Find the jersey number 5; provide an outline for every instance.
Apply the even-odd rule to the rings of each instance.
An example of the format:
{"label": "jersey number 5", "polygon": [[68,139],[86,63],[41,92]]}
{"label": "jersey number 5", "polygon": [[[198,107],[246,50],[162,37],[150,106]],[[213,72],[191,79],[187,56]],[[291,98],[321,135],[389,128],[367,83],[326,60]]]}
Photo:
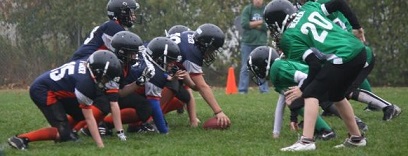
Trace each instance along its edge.
{"label": "jersey number 5", "polygon": [[[74,74],[75,68],[75,66],[76,62],[69,62],[71,63],[67,63],[60,67],[53,70],[51,70],[50,74],[50,78],[55,81],[62,80],[60,79],[64,78],[65,74],[71,75]],[[86,72],[86,70],[85,63],[81,62],[79,65],[78,72],[80,74],[85,74]]]}
{"label": "jersey number 5", "polygon": [[[329,33],[325,30],[331,30],[333,27],[332,23],[329,23],[331,22],[327,20],[317,12],[312,12],[309,16],[308,18],[309,22],[304,23],[301,27],[301,32],[306,35],[310,32],[311,32],[314,39],[319,42],[323,43],[326,38],[328,34]],[[316,26],[322,27],[323,29],[327,29],[320,32],[316,29]]]}

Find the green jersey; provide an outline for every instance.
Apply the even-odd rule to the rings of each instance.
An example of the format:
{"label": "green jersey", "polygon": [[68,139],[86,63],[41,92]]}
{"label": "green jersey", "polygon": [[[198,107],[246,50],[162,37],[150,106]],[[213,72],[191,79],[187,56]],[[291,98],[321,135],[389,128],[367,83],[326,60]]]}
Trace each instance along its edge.
{"label": "green jersey", "polygon": [[304,62],[304,59],[313,52],[309,48],[317,48],[320,52],[315,54],[319,59],[328,61],[334,64],[342,64],[351,61],[364,47],[363,43],[351,33],[345,31],[339,26],[334,23],[327,17],[328,13],[322,10],[323,5],[316,2],[308,2],[300,8],[292,22],[288,25],[282,36],[280,43],[280,47],[288,59],[301,62]]}
{"label": "green jersey", "polygon": [[[327,16],[330,20],[332,20],[335,24],[339,25],[342,29],[347,31],[351,33],[352,33],[352,27],[350,23],[346,17],[345,18],[344,14],[339,11],[336,11]],[[373,56],[372,51],[370,47],[366,46],[367,62],[368,63],[370,64]],[[316,2],[323,4],[328,2],[331,0],[317,0]]]}
{"label": "green jersey", "polygon": [[285,91],[290,87],[293,86],[297,86],[303,82],[303,80],[307,78],[308,68],[308,66],[304,64],[297,62],[286,60],[279,59],[275,60],[270,69],[270,79],[273,85],[274,85],[275,91],[281,94]]}
{"label": "green jersey", "polygon": [[[330,20],[331,20],[336,24],[338,25],[343,29],[349,32],[352,32],[352,27],[350,23],[346,17],[339,11],[335,11],[337,12],[334,12],[327,16]],[[321,4],[323,4],[328,2],[331,0],[317,0],[315,1]]]}

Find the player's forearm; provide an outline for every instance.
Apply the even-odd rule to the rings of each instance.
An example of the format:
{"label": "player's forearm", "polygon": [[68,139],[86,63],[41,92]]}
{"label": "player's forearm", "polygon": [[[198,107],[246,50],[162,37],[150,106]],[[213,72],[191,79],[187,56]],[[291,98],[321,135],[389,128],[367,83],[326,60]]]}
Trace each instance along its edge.
{"label": "player's forearm", "polygon": [[110,102],[111,111],[113,120],[114,126],[116,130],[116,131],[120,131],[123,130],[123,127],[121,119],[120,109],[118,103],[119,102]]}
{"label": "player's forearm", "polygon": [[82,109],[83,114],[89,130],[91,134],[93,139],[96,143],[99,148],[103,148],[104,146],[102,139],[99,133],[96,121],[94,117],[91,109]]}
{"label": "player's forearm", "polygon": [[221,108],[219,105],[216,100],[214,95],[211,89],[208,85],[204,85],[197,87],[199,88],[199,92],[200,94],[207,103],[212,109],[214,113],[217,113],[223,110]]}
{"label": "player's forearm", "polygon": [[[191,89],[187,89],[187,91],[188,91],[191,98],[190,99],[189,103],[187,105],[187,109],[190,121],[190,123],[195,123],[199,122],[197,120],[196,108],[196,104],[195,101],[193,97],[192,91]],[[194,126],[196,125],[192,125],[190,126]]]}
{"label": "player's forearm", "polygon": [[196,85],[189,75],[188,75],[183,79],[183,83],[193,90],[195,91],[199,90],[198,89]]}
{"label": "player's forearm", "polygon": [[328,2],[324,4],[323,4],[329,14],[336,11],[339,11],[345,15],[345,16],[349,21],[353,28],[354,29],[360,29],[361,27],[356,16],[351,9],[347,3],[343,0],[333,0]]}

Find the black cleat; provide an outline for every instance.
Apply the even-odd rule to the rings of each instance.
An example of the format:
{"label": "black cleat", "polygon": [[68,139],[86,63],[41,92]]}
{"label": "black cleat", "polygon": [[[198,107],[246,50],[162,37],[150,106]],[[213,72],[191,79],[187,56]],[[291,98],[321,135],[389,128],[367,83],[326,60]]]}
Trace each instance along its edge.
{"label": "black cleat", "polygon": [[368,130],[368,126],[365,124],[367,123],[365,123],[361,120],[357,118],[356,117],[356,122],[359,129],[363,132],[369,131]]}
{"label": "black cleat", "polygon": [[401,110],[398,106],[394,105],[390,105],[383,108],[384,117],[383,115],[383,118],[384,121],[389,121],[394,118],[398,116],[399,116],[400,112],[401,114]]}
{"label": "black cleat", "polygon": [[153,132],[157,132],[157,131],[154,127],[154,126],[149,123],[144,123],[144,124],[136,126],[128,126],[127,131],[127,132],[132,133],[144,133]]}
{"label": "black cleat", "polygon": [[[108,128],[105,123],[102,123],[98,125],[98,130],[100,134],[102,137],[107,136],[113,136],[113,134],[112,129]],[[91,134],[88,128],[81,128],[80,131],[83,135],[87,136],[91,136]]]}
{"label": "black cleat", "polygon": [[24,150],[28,149],[28,139],[26,138],[22,138],[15,136],[12,137],[8,139],[8,144],[12,147],[20,150]]}

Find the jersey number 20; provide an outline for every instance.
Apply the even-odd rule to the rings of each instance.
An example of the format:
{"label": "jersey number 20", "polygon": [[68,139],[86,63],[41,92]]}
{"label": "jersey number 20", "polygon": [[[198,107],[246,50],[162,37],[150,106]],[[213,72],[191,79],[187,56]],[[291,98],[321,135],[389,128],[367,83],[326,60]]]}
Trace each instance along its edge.
{"label": "jersey number 20", "polygon": [[[331,23],[323,17],[317,12],[312,12],[309,16],[308,18],[309,22],[304,23],[301,27],[301,32],[306,35],[309,33],[309,29],[310,30],[314,39],[319,42],[323,43],[326,38],[328,34],[328,33],[326,30],[331,30],[333,27],[332,23]],[[327,29],[320,32],[318,32],[316,28],[316,25],[325,29]]]}

